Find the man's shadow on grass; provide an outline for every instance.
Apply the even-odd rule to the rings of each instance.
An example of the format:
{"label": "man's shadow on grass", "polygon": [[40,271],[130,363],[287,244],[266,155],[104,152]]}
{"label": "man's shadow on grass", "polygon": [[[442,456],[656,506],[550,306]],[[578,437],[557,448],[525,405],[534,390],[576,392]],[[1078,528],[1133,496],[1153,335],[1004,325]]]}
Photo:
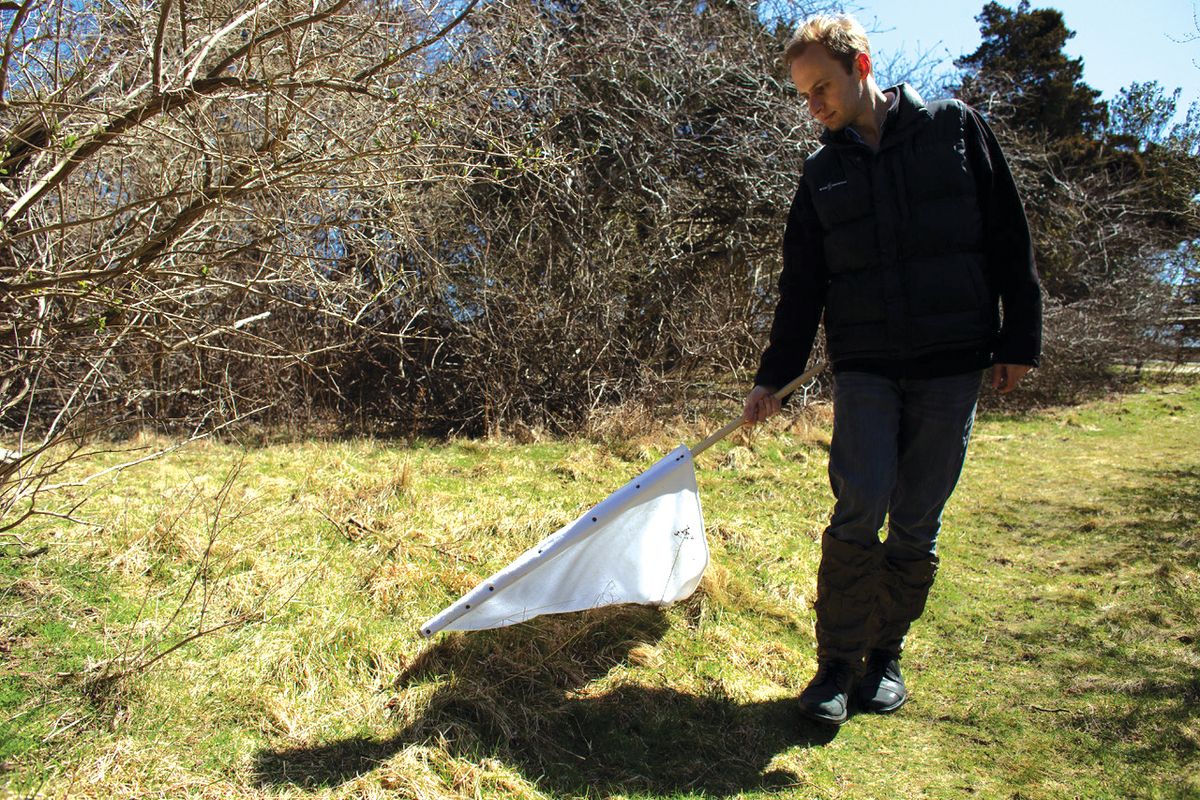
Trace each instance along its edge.
{"label": "man's shadow on grass", "polygon": [[[620,682],[619,676],[603,691],[591,685],[623,665],[638,663],[652,666],[659,655],[653,647],[667,631],[667,618],[661,611],[636,607],[619,608],[543,619],[515,628],[451,636],[423,653],[397,680],[396,711],[410,722],[389,738],[355,737],[320,744],[259,751],[254,760],[259,785],[333,786],[369,772],[407,747],[436,741],[454,756],[469,760],[498,759],[544,790],[571,795],[698,792],[718,796],[798,784],[800,776],[768,766],[775,755],[794,746],[822,746],[834,738],[837,729],[804,721],[793,697],[742,703],[717,690],[699,695],[671,688]],[[420,696],[420,685],[443,684],[416,714],[404,714],[405,696]]]}

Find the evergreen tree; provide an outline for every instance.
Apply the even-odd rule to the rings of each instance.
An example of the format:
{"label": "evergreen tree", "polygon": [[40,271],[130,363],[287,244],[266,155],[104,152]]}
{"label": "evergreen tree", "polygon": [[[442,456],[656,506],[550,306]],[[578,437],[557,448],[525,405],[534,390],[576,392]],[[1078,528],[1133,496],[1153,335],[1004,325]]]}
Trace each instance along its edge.
{"label": "evergreen tree", "polygon": [[1123,170],[1130,195],[1138,201],[1128,205],[1138,216],[1138,234],[1145,240],[1158,242],[1162,250],[1163,277],[1175,287],[1175,302],[1168,312],[1168,331],[1175,329],[1182,356],[1195,352],[1200,342],[1200,216],[1195,199],[1200,193],[1200,104],[1192,103],[1183,121],[1175,123],[1181,89],[1168,93],[1156,80],[1124,87],[1111,106],[1105,143],[1110,149],[1107,161]]}
{"label": "evergreen tree", "polygon": [[1044,133],[1054,141],[1090,135],[1102,128],[1106,115],[1105,104],[1099,100],[1100,93],[1083,82],[1083,62],[1081,58],[1069,58],[1062,48],[1075,34],[1065,26],[1062,13],[1054,9],[1031,9],[1029,0],[1022,0],[1014,10],[995,2],[988,2],[976,19],[980,24],[982,42],[975,51],[956,60],[954,65],[966,71],[961,91],[967,101],[978,103],[989,94],[999,94],[1000,106],[1015,127]]}
{"label": "evergreen tree", "polygon": [[1130,149],[1143,151],[1154,144],[1162,144],[1177,110],[1181,89],[1177,87],[1171,95],[1167,95],[1162,86],[1156,80],[1142,83],[1135,82],[1122,89],[1116,99],[1110,104],[1106,132],[1111,142],[1119,142]]}
{"label": "evergreen tree", "polygon": [[1131,84],[1108,105],[1083,80],[1083,60],[1069,57],[1063,49],[1073,35],[1059,10],[1033,8],[1023,0],[1012,9],[989,1],[979,15],[981,45],[954,62],[963,71],[958,96],[984,112],[1003,143],[1021,187],[1031,227],[1038,266],[1047,295],[1045,364],[1041,374],[1061,390],[1103,380],[1113,363],[1136,364],[1164,355],[1162,332],[1179,330],[1178,320],[1189,314],[1196,272],[1194,244],[1200,237],[1200,111],[1194,106],[1185,123],[1173,124],[1179,98],[1154,82]]}

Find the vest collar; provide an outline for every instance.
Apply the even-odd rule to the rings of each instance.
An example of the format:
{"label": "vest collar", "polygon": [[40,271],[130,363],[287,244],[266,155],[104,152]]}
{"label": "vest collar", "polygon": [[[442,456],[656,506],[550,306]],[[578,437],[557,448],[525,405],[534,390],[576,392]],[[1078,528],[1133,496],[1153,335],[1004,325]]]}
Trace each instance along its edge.
{"label": "vest collar", "polygon": [[[880,151],[897,142],[908,138],[921,123],[932,118],[922,98],[908,83],[902,83],[884,90],[886,92],[897,92],[897,102],[888,111],[881,130]],[[819,138],[822,144],[836,145],[865,146],[857,135],[846,128],[836,132],[826,129]]]}

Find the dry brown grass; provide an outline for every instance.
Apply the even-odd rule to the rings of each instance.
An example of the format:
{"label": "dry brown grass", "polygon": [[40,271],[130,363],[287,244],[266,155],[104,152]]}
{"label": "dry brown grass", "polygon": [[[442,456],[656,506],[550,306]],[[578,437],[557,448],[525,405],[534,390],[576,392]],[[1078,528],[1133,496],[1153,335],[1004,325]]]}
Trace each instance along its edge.
{"label": "dry brown grass", "polygon": [[[9,769],[0,778],[12,794],[44,780],[49,794],[94,797],[359,797],[766,796],[789,786],[791,795],[859,797],[997,795],[1014,787],[1027,797],[1136,795],[1138,789],[1187,792],[1184,765],[1198,745],[1195,718],[1186,705],[1197,669],[1194,634],[1200,577],[1194,556],[1195,484],[1196,396],[1184,394],[1162,405],[1154,395],[1034,418],[982,420],[972,460],[947,517],[943,575],[905,663],[915,692],[912,706],[891,719],[857,717],[834,738],[800,725],[792,702],[813,668],[811,600],[820,531],[828,512],[823,409],[775,420],[701,458],[698,471],[713,559],[696,595],[668,610],[625,608],[539,619],[505,630],[419,639],[416,626],[532,543],[569,520],[675,444],[675,436],[648,437],[623,448],[586,441],[479,441],[397,448],[370,441],[295,444],[246,450],[211,443],[148,466],[98,499],[96,527],[59,524],[23,533],[28,545],[48,543],[42,556],[6,562],[0,576],[0,650],[24,677],[0,676],[0,696],[22,726],[6,728]],[[185,641],[189,635],[246,615],[246,621]],[[889,771],[876,769],[884,751],[894,755]]]}

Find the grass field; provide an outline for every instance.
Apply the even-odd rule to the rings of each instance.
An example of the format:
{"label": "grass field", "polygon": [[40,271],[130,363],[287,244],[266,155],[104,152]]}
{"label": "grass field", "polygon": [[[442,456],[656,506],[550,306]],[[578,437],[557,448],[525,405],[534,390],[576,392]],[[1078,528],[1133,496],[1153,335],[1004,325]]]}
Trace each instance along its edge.
{"label": "grass field", "polygon": [[[702,455],[698,474],[713,558],[699,593],[669,610],[626,608],[545,618],[504,630],[420,640],[416,626],[483,578],[699,430],[585,441],[466,441],[401,445],[361,440],[253,446],[202,443],[77,492],[91,492],[84,525],[48,518],[0,540],[0,797],[310,797],[399,798],[594,797],[1051,798],[1200,797],[1200,385],[1154,388],[1079,407],[980,419],[962,482],[946,513],[940,577],[903,660],[913,700],[894,717],[857,716],[837,731],[800,721],[793,701],[815,667],[811,603],[820,534],[831,502],[824,471],[829,432],[828,407],[811,408]],[[78,466],[91,470],[122,458],[112,453]]]}

